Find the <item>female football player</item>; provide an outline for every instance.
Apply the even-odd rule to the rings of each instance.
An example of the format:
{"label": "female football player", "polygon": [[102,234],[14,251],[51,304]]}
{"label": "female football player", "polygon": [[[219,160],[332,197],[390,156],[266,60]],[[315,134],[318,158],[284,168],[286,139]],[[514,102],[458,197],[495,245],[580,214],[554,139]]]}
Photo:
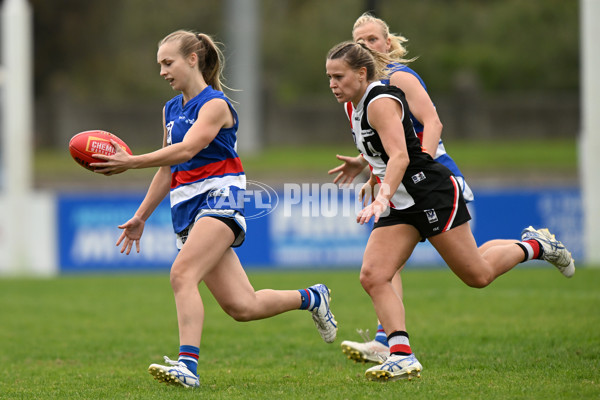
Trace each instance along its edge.
{"label": "female football player", "polygon": [[[364,13],[355,21],[352,32],[353,41],[361,41],[369,48],[388,55],[393,61],[388,67],[388,76],[381,82],[401,88],[410,107],[410,118],[417,134],[425,150],[429,154],[437,161],[443,164],[451,170],[461,187],[464,199],[468,203],[472,201],[474,197],[472,192],[455,162],[446,152],[441,136],[443,127],[433,102],[429,96],[424,81],[414,70],[406,65],[414,60],[405,58],[408,52],[404,45],[408,41],[405,37],[391,33],[388,24],[384,21],[368,13]],[[374,339],[370,340],[368,333],[358,332],[364,335],[364,342],[359,342],[346,340],[341,343],[342,350],[349,358],[357,361],[381,363],[389,354],[389,348],[386,335],[381,324],[378,323]],[[329,171],[329,174],[339,173],[334,179],[334,183],[349,184],[367,166],[367,162],[362,156],[352,157],[337,155],[338,159],[345,163]],[[400,273],[405,266],[401,266],[392,281],[394,287],[402,297],[402,283]],[[373,193],[374,188],[368,186],[368,192]]]}
{"label": "female football player", "polygon": [[140,242],[145,222],[163,199],[169,194],[174,228],[180,250],[171,268],[170,281],[174,294],[178,320],[180,348],[178,360],[174,361],[165,356],[165,364],[151,364],[148,370],[158,381],[188,387],[199,387],[197,369],[204,316],[203,303],[197,286],[203,281],[224,311],[238,321],[248,321],[266,318],[295,309],[305,309],[312,312],[312,317],[324,341],[330,343],[336,339],[337,324],[329,308],[329,288],[321,284],[298,290],[254,290],[232,247],[240,246],[244,240],[246,227],[243,204],[238,204],[246,185],[244,170],[236,151],[236,136],[239,122],[237,114],[230,101],[222,92],[221,75],[223,67],[222,53],[210,36],[186,31],[176,31],[163,39],[159,44],[157,56],[161,76],[179,94],[167,102],[163,111],[163,147],[153,152],[139,155],[129,155],[113,142],[117,151],[113,156],[97,156],[103,163],[95,163],[96,171],[108,175],[133,168],[159,167],[141,204],[132,218],[118,228],[123,230],[116,244],[128,255],[134,246],[140,252]]}
{"label": "female football player", "polygon": [[330,88],[339,103],[351,103],[349,114],[356,146],[371,168],[371,181],[381,185],[376,195],[357,215],[357,222],[363,224],[374,218],[374,225],[364,253],[359,281],[371,298],[376,314],[387,335],[390,354],[383,364],[366,369],[367,379],[384,381],[419,376],[422,366],[412,352],[406,327],[402,298],[392,285],[392,278],[409,257],[419,241],[429,240],[448,266],[463,282],[472,287],[483,288],[518,264],[533,259],[543,259],[555,265],[564,276],[571,277],[576,269],[570,252],[545,229],[537,230],[532,227],[524,228],[520,241],[499,239],[487,242],[478,248],[468,223],[470,218],[460,185],[451,170],[436,161],[423,150],[409,116],[410,110],[403,92],[395,86],[385,85],[379,81],[387,74],[386,68],[393,61],[384,54],[371,50],[362,41],[340,43],[332,48],[327,55],[326,68]]}

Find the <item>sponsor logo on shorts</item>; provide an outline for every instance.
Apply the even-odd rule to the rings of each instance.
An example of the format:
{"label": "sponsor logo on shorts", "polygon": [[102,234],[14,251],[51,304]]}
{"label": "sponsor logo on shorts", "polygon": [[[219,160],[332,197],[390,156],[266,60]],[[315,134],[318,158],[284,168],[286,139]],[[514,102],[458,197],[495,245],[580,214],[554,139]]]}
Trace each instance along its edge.
{"label": "sponsor logo on shorts", "polygon": [[423,211],[425,212],[427,217],[430,224],[438,222],[438,218],[436,213],[434,209],[428,209]]}

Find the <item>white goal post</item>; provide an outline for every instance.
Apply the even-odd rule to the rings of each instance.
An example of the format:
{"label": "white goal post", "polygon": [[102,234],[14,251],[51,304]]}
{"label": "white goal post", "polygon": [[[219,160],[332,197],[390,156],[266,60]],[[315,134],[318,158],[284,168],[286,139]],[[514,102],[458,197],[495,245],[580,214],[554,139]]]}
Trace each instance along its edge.
{"label": "white goal post", "polygon": [[585,263],[589,266],[600,267],[600,73],[600,46],[598,42],[600,35],[600,0],[580,0],[580,41],[581,77],[580,81],[581,103],[581,131],[579,143],[579,158],[580,176],[583,207],[583,231],[585,258]]}
{"label": "white goal post", "polygon": [[56,271],[56,254],[54,197],[50,194],[34,193],[33,189],[33,81],[32,10],[27,0],[4,0],[1,9],[1,32],[2,62],[0,78],[1,131],[0,162],[0,276],[11,275],[53,275]]}

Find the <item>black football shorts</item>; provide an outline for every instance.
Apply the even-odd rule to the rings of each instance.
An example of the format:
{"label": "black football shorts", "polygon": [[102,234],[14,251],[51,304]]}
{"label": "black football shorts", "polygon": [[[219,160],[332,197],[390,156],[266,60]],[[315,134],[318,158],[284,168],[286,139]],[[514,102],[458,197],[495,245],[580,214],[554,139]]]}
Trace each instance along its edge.
{"label": "black football shorts", "polygon": [[389,215],[380,218],[378,222],[374,224],[374,229],[381,227],[402,224],[406,224],[414,226],[419,232],[423,241],[429,237],[436,235],[468,222],[471,218],[462,194],[461,188],[454,176],[451,176],[430,193],[423,199],[407,209],[400,210],[396,209],[390,209]]}

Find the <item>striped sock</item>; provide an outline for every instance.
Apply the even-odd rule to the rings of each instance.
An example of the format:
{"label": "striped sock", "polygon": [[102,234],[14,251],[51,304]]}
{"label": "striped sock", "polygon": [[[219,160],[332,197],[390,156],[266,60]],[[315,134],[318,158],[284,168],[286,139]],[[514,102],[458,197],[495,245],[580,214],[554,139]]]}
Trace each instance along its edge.
{"label": "striped sock", "polygon": [[523,262],[528,261],[532,259],[541,259],[543,255],[543,249],[538,241],[534,239],[530,239],[516,244],[524,251],[525,255]]}
{"label": "striped sock", "polygon": [[375,336],[375,340],[384,345],[389,347],[389,346],[386,334],[381,324],[378,324],[377,329],[377,331]]}
{"label": "striped sock", "polygon": [[197,368],[199,356],[199,348],[194,346],[186,345],[181,345],[180,348],[178,361],[183,362],[187,367],[193,374],[197,375]]}
{"label": "striped sock", "polygon": [[311,311],[320,306],[321,299],[319,293],[311,288],[301,289],[297,290],[300,292],[302,302],[300,308],[300,309],[307,310]]}
{"label": "striped sock", "polygon": [[400,355],[407,356],[413,353],[409,344],[409,340],[408,333],[404,331],[395,331],[390,334],[387,339],[388,339],[390,350],[390,355]]}

